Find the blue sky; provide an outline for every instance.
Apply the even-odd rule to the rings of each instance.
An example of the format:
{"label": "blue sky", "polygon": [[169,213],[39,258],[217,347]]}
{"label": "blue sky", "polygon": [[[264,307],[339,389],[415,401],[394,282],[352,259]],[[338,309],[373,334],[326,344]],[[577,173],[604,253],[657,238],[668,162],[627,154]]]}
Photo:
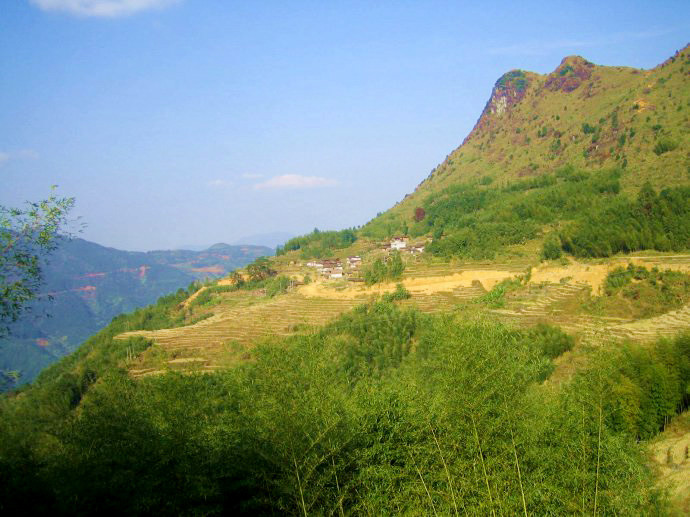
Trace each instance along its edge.
{"label": "blue sky", "polygon": [[234,241],[246,235],[281,231],[299,234],[318,228],[338,229],[362,224],[409,193],[472,129],[498,76],[515,67],[547,74],[567,55],[579,54],[598,64],[652,68],[690,41],[690,2],[514,2],[350,1],[84,0],[6,0],[0,8],[0,204],[13,206],[47,196],[50,185],[59,184],[59,194],[76,197],[76,212],[87,224],[83,237],[108,246],[139,250]]}

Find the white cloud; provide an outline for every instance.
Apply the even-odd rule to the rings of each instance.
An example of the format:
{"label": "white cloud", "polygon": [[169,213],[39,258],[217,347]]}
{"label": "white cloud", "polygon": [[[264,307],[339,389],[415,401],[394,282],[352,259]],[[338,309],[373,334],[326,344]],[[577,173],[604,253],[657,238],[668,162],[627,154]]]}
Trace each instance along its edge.
{"label": "white cloud", "polygon": [[256,179],[261,178],[265,175],[258,173],[243,173],[242,176],[242,178],[249,179]]}
{"label": "white cloud", "polygon": [[215,179],[207,182],[207,186],[214,188],[226,188],[232,186],[232,182],[227,180],[221,179]]}
{"label": "white cloud", "polygon": [[37,159],[39,155],[36,151],[29,149],[22,149],[14,151],[0,151],[0,167],[6,163],[11,160],[24,159]]}
{"label": "white cloud", "polygon": [[288,174],[286,175],[276,176],[264,182],[256,184],[254,187],[257,189],[282,189],[284,188],[291,189],[325,187],[335,186],[339,183],[336,180],[314,176],[305,176],[294,174]]}
{"label": "white cloud", "polygon": [[657,38],[676,31],[675,29],[663,28],[653,28],[648,30],[638,31],[620,32],[598,37],[579,39],[568,39],[548,41],[528,41],[507,46],[487,49],[487,53],[491,55],[546,55],[555,51],[572,51],[579,49],[603,46],[623,44],[627,42]]}
{"label": "white cloud", "polygon": [[82,16],[111,17],[126,16],[146,9],[163,8],[178,2],[182,0],[31,0],[29,1],[41,9],[48,11],[65,11],[72,14]]}

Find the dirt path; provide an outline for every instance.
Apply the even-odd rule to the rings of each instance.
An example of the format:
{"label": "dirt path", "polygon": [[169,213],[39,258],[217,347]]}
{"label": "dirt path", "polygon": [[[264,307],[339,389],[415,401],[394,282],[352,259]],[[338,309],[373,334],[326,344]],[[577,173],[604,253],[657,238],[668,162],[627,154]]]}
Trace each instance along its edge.
{"label": "dirt path", "polygon": [[[200,294],[212,286],[203,286],[185,300],[182,305],[183,308],[187,308]],[[225,277],[218,280],[215,285],[222,286],[228,285],[232,285],[234,283],[230,277]]]}
{"label": "dirt path", "polygon": [[462,287],[471,287],[474,282],[480,282],[485,290],[490,290],[500,281],[515,275],[515,271],[495,270],[479,270],[475,271],[464,271],[446,276],[418,277],[418,278],[405,279],[401,282],[391,282],[378,284],[368,287],[360,283],[338,291],[329,282],[317,281],[299,288],[299,293],[304,296],[309,297],[340,299],[348,299],[365,298],[369,296],[395,291],[397,283],[402,283],[405,288],[413,294],[432,294],[442,292],[449,292]]}

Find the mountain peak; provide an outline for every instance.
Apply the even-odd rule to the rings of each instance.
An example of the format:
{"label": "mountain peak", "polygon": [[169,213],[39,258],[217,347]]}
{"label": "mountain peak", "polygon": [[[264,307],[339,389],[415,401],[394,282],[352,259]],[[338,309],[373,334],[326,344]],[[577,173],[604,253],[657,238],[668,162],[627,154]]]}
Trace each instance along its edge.
{"label": "mountain peak", "polygon": [[551,91],[561,91],[569,93],[577,89],[582,83],[590,78],[595,65],[582,57],[575,55],[570,56],[565,56],[558,67],[550,74],[549,74],[544,86]]}

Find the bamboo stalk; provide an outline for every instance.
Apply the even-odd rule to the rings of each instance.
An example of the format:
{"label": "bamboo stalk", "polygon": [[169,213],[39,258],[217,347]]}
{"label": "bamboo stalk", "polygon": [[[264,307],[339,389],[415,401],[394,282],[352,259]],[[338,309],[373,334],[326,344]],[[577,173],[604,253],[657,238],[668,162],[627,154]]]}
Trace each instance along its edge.
{"label": "bamboo stalk", "polygon": [[519,463],[514,436],[513,429],[511,423],[510,428],[511,437],[517,470],[520,489],[525,517],[529,516],[528,515],[525,496],[521,478],[521,473]]}
{"label": "bamboo stalk", "polygon": [[596,476],[595,483],[594,508],[593,515],[596,516],[597,508],[598,484],[599,478],[600,460],[601,442],[602,420],[602,408],[600,400],[599,411],[599,426],[598,433],[597,456]]}
{"label": "bamboo stalk", "polygon": [[585,513],[585,504],[586,498],[585,494],[586,476],[586,440],[585,417],[585,407],[583,402],[582,409],[582,470],[582,515],[586,514]]}
{"label": "bamboo stalk", "polygon": [[448,480],[455,512],[456,515],[460,515],[459,514],[456,501],[451,477],[445,460],[443,455],[438,441],[434,431],[430,424],[429,425],[430,429],[436,445],[438,451],[443,463],[446,474]]}
{"label": "bamboo stalk", "polygon": [[299,470],[293,452],[293,461],[295,469],[301,501],[303,513],[305,517],[307,517],[306,505],[305,504],[304,497],[299,474]]}
{"label": "bamboo stalk", "polygon": [[471,416],[474,432],[474,433],[478,448],[483,471],[483,473],[490,502],[492,515],[495,517],[495,511],[488,477],[479,438],[473,413]]}
{"label": "bamboo stalk", "polygon": [[342,505],[342,497],[337,475],[337,470],[336,472],[334,458],[332,457],[331,456],[333,468],[336,485],[339,497],[338,502],[341,517],[344,517],[344,511]]}
{"label": "bamboo stalk", "polygon": [[408,454],[412,460],[415,467],[424,487],[431,504],[434,514],[434,515],[438,515],[437,514],[433,500],[427,486],[425,482],[422,474],[420,470],[417,465],[415,460],[408,448]]}

